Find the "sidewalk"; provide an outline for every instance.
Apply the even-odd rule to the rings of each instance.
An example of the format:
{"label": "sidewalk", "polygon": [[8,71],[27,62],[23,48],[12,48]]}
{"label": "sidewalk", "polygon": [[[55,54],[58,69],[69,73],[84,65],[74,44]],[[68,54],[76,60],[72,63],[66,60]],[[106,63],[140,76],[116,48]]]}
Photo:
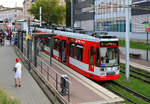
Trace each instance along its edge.
{"label": "sidewalk", "polygon": [[[135,59],[130,57],[130,65],[136,68],[138,68],[144,70],[148,72],[150,72],[150,61],[147,61],[139,59]],[[120,61],[121,63],[125,63],[125,59],[126,60],[124,55],[120,55],[121,60]]]}
{"label": "sidewalk", "polygon": [[8,94],[15,97],[20,100],[22,104],[51,104],[51,103],[46,96],[42,91],[35,81],[24,66],[22,65],[22,86],[20,89],[19,87],[15,88],[14,85],[14,80],[13,76],[14,72],[13,73],[12,69],[15,64],[15,58],[17,57],[14,51],[14,48],[10,47],[0,47],[0,87],[6,90],[7,90]]}

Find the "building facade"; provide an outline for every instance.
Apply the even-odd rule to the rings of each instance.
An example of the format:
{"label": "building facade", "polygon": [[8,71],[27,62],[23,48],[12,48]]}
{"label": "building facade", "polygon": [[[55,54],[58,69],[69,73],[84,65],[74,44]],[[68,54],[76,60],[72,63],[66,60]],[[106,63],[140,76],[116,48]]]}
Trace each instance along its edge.
{"label": "building facade", "polygon": [[28,11],[29,8],[31,7],[32,3],[36,1],[37,0],[24,0],[23,5],[23,13],[24,19],[27,19],[29,16],[32,20],[34,18]]}
{"label": "building facade", "polygon": [[74,27],[79,27],[88,31],[93,31],[94,29],[94,12],[93,8],[94,4],[94,0],[74,0],[73,4],[74,6],[73,5],[74,10],[73,15],[74,13],[73,17]]}
{"label": "building facade", "polygon": [[[125,11],[125,4],[126,0],[95,0],[95,22],[96,26],[95,26],[97,31],[115,32],[125,32],[126,30],[126,25],[125,16],[126,18]],[[131,8],[129,10],[129,15],[131,16],[130,21],[130,32],[135,33],[144,33],[145,31],[144,22],[150,22],[150,8],[147,6],[150,6],[150,1],[148,0],[129,0],[129,5],[131,5]]]}
{"label": "building facade", "polygon": [[[115,32],[125,32],[125,16],[126,18],[125,12],[125,8],[124,8],[126,0],[95,0],[95,16],[96,30],[99,31]],[[130,32],[132,30],[130,25]],[[131,4],[131,0],[130,0],[130,4]],[[131,26],[132,24],[130,23]],[[131,12],[130,10],[129,12]]]}
{"label": "building facade", "polygon": [[141,33],[145,32],[145,28],[144,23],[150,23],[150,10],[149,5],[150,7],[150,1],[148,0],[134,0],[132,1],[136,8],[133,8],[131,11],[131,17],[132,15],[131,21],[133,22],[132,27],[132,31],[134,32]]}
{"label": "building facade", "polygon": [[15,7],[17,8],[9,8],[1,9],[0,12],[0,20],[12,22],[14,22],[23,18],[23,9],[19,7]]}
{"label": "building facade", "polygon": [[0,10],[7,8],[2,5],[0,5]]}

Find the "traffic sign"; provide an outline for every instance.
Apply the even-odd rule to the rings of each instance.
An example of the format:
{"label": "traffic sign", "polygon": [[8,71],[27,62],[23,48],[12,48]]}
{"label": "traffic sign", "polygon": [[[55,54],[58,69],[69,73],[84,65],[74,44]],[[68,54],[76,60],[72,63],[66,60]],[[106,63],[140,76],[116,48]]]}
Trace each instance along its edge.
{"label": "traffic sign", "polygon": [[145,26],[145,31],[148,32],[150,31],[150,24],[144,24]]}

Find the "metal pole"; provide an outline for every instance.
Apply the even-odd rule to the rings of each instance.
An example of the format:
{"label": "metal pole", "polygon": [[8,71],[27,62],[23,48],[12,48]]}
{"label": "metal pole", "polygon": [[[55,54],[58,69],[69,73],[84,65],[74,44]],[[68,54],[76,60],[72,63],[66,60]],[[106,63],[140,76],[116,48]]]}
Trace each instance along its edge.
{"label": "metal pole", "polygon": [[[70,83],[68,82],[68,104],[70,104],[70,88],[69,87],[71,86],[69,85]],[[68,80],[67,80],[68,81]]]}
{"label": "metal pole", "polygon": [[28,39],[29,43],[28,46],[29,44],[29,72],[31,70],[31,66],[32,58],[32,40],[30,39]]}
{"label": "metal pole", "polygon": [[42,67],[43,63],[42,65],[42,59],[41,62],[41,74],[42,72]]}
{"label": "metal pole", "polygon": [[129,78],[129,69],[130,71],[129,66],[129,41],[130,43],[129,38],[129,27],[130,23],[129,19],[130,21],[129,11],[130,13],[129,8],[129,0],[126,0],[126,6],[128,7],[125,8],[126,18],[126,35],[125,33],[126,37],[125,35],[126,41],[126,79],[128,82]]}
{"label": "metal pole", "polygon": [[71,0],[71,26],[74,32],[74,4],[73,0]]}
{"label": "metal pole", "polygon": [[147,32],[147,40],[146,44],[147,48],[147,62],[148,60],[148,52],[149,48],[148,43],[148,30]]}
{"label": "metal pole", "polygon": [[51,66],[51,62],[52,58],[51,60],[52,56],[51,58],[52,50],[51,51],[52,44],[51,39],[53,38],[49,38],[50,48],[49,47],[50,51],[49,49],[50,60],[50,64]]}
{"label": "metal pole", "polygon": [[21,51],[23,54],[23,35],[24,31],[22,31],[21,34]]}
{"label": "metal pole", "polygon": [[56,72],[56,90],[58,90],[58,80],[57,76],[58,76]]}
{"label": "metal pole", "polygon": [[41,10],[39,10],[40,12],[40,28],[42,25],[42,7],[38,8]]}
{"label": "metal pole", "polygon": [[29,61],[29,39],[27,39],[27,57]]}
{"label": "metal pole", "polygon": [[[30,72],[31,68],[31,64],[32,58],[31,60],[32,56],[32,44],[31,39],[28,39],[28,67]],[[28,18],[28,35],[30,35],[31,37],[30,30],[30,18]]]}
{"label": "metal pole", "polygon": [[93,6],[94,4],[93,11],[93,30],[95,33],[95,26],[96,28],[95,23],[95,0],[93,0]]}
{"label": "metal pole", "polygon": [[37,66],[37,40],[35,36],[34,38],[34,64],[36,68]]}

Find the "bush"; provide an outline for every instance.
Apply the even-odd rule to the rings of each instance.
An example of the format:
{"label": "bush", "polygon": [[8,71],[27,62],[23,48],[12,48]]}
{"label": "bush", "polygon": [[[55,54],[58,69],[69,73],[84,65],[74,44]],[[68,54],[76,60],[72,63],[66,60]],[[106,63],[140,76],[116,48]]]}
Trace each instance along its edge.
{"label": "bush", "polygon": [[0,88],[0,104],[20,104],[18,100],[17,100],[13,97],[8,96],[8,95],[4,90]]}

